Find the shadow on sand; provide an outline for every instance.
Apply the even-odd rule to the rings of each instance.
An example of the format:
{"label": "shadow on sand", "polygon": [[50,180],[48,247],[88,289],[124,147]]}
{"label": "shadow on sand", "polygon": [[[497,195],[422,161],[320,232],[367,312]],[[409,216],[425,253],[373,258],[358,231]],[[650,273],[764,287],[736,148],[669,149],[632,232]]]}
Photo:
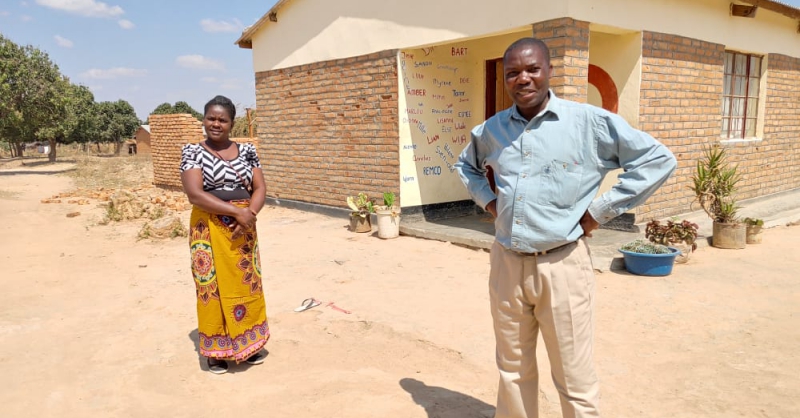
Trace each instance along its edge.
{"label": "shadow on sand", "polygon": [[404,378],[399,381],[400,386],[411,395],[414,402],[424,408],[429,418],[490,418],[494,417],[495,407],[470,396],[444,388],[435,386],[429,386],[418,380],[410,378]]}

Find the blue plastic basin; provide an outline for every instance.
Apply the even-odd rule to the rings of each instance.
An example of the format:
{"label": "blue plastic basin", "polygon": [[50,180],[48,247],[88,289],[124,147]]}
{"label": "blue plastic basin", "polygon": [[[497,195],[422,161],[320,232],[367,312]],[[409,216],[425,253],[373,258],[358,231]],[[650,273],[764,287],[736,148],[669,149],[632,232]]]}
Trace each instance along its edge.
{"label": "blue plastic basin", "polygon": [[676,256],[682,252],[676,248],[672,247],[668,247],[672,253],[664,254],[646,254],[638,253],[622,250],[617,250],[623,254],[626,270],[634,274],[648,276],[665,276],[671,273]]}

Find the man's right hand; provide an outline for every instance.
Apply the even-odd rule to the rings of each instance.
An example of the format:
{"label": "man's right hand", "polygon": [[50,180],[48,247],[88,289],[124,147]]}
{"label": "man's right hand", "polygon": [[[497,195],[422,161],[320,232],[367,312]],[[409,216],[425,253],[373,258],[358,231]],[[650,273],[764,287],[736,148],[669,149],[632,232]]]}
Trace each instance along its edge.
{"label": "man's right hand", "polygon": [[493,217],[497,218],[496,198],[495,200],[493,200],[488,204],[486,206],[485,210],[490,213],[491,213]]}

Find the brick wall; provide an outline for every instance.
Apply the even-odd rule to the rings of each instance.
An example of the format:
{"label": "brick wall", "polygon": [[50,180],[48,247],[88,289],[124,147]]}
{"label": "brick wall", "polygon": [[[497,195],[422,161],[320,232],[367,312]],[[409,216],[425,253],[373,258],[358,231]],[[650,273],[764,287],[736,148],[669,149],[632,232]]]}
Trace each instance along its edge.
{"label": "brick wall", "polygon": [[778,54],[769,54],[767,58],[767,78],[766,107],[764,116],[764,134],[763,141],[745,150],[745,155],[751,154],[754,149],[761,155],[753,160],[752,169],[742,190],[744,198],[775,193],[800,187],[800,59]]}
{"label": "brick wall", "polygon": [[154,176],[154,184],[159,187],[170,189],[182,189],[179,167],[182,147],[188,143],[196,143],[203,140],[202,123],[189,114],[174,114],[170,115],[149,115],[151,133],[150,136],[152,153]]}
{"label": "brick wall", "polygon": [[579,102],[586,103],[588,95],[589,36],[589,23],[568,18],[561,18],[548,21],[540,22],[533,25],[533,36],[545,42],[550,50],[553,73],[550,81],[550,85],[556,95],[562,98]]}
{"label": "brick wall", "polygon": [[290,68],[256,73],[257,112],[259,149],[269,197],[340,207],[346,207],[346,196],[364,192],[373,197],[381,196],[384,190],[399,190],[398,89],[396,51],[386,51],[364,56],[309,64]]}
{"label": "brick wall", "polygon": [[[154,175],[154,184],[158,187],[177,190],[182,189],[179,167],[181,158],[181,150],[186,143],[197,143],[203,141],[202,123],[189,114],[174,114],[172,115],[150,115],[150,126],[151,130],[150,139],[151,144]],[[231,138],[232,141],[240,143],[251,143],[258,141],[254,138]]]}
{"label": "brick wall", "polygon": [[641,83],[640,96],[640,128],[668,146],[678,160],[678,167],[674,175],[643,205],[636,209],[637,222],[689,212],[694,195],[689,188],[697,159],[701,158],[703,144],[719,142],[721,131],[721,103],[723,88],[723,78],[724,46],[689,38],[652,32],[643,32]]}

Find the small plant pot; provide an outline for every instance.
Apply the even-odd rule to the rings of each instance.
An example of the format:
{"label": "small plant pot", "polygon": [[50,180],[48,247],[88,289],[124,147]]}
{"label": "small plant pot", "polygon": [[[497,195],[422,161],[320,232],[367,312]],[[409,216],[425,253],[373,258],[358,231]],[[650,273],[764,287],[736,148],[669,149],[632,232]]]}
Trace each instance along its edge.
{"label": "small plant pot", "polygon": [[378,232],[378,237],[384,239],[390,239],[398,237],[399,235],[400,216],[399,211],[387,209],[379,209],[374,213],[376,213]]}
{"label": "small plant pot", "polygon": [[350,231],[358,233],[364,233],[371,232],[372,228],[370,216],[362,217],[358,215],[350,215]]}
{"label": "small plant pot", "polygon": [[743,249],[746,245],[746,228],[745,224],[739,223],[725,223],[713,222],[713,226],[712,245],[717,248],[728,249]]}
{"label": "small plant pot", "polygon": [[762,226],[758,225],[748,225],[746,228],[746,244],[758,244],[762,243]]}
{"label": "small plant pot", "polygon": [[638,253],[622,250],[617,250],[623,254],[626,270],[633,274],[647,276],[666,276],[671,274],[676,256],[681,252],[676,248],[672,247],[668,247],[672,253],[662,254],[650,254]]}
{"label": "small plant pot", "polygon": [[692,245],[681,242],[682,243],[676,243],[672,245],[672,246],[681,252],[676,256],[675,261],[676,264],[684,264],[688,262],[690,258],[692,251]]}

